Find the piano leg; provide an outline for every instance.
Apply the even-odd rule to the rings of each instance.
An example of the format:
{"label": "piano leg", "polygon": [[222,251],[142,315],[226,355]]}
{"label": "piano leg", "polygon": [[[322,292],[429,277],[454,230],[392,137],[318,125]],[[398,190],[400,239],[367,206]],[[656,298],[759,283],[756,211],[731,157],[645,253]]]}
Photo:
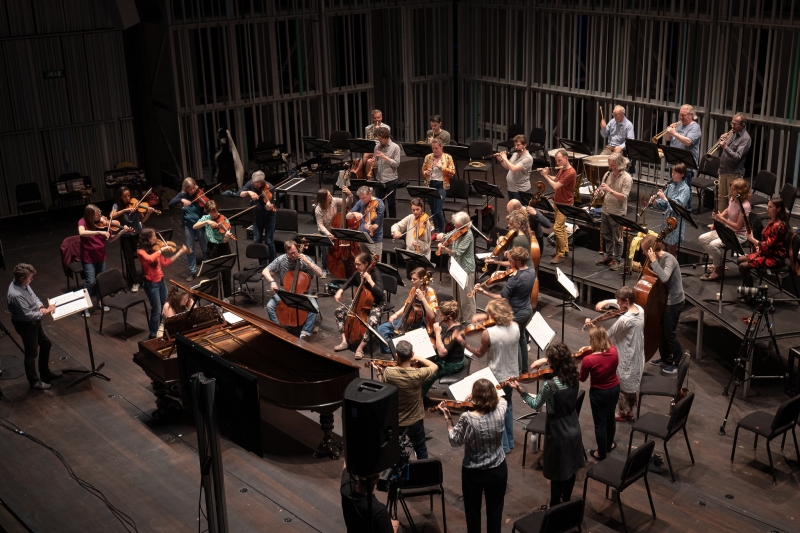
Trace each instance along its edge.
{"label": "piano leg", "polygon": [[339,442],[333,443],[332,433],[334,426],[334,413],[320,413],[320,425],[324,435],[323,439],[314,454],[314,458],[329,457],[332,459],[338,459],[343,443]]}

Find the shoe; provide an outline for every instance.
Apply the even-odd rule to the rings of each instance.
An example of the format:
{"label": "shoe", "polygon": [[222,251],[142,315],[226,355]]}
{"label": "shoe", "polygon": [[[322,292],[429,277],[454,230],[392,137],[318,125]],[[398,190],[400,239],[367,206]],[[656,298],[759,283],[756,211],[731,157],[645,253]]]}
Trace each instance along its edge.
{"label": "shoe", "polygon": [[103,311],[106,312],[110,311],[110,308],[109,307],[104,305],[105,306],[102,306]]}
{"label": "shoe", "polygon": [[557,255],[550,261],[550,264],[559,264],[565,261],[567,257],[563,256]]}
{"label": "shoe", "polygon": [[328,271],[325,269],[322,270],[322,275],[319,277],[322,279],[326,279],[328,275]]}
{"label": "shoe", "polygon": [[188,282],[190,282],[194,280],[195,279],[195,275],[194,273],[190,273],[185,279]]}
{"label": "shoe", "polygon": [[90,316],[90,312],[89,309],[85,309],[83,314],[85,317],[89,317]]}
{"label": "shoe", "polygon": [[620,263],[616,261],[612,261],[609,265],[610,270],[613,271],[618,271],[620,267]]}
{"label": "shoe", "polygon": [[306,332],[302,332],[300,335],[300,340],[308,340],[311,336],[311,334]]}
{"label": "shoe", "polygon": [[598,461],[602,461],[603,459],[600,458],[598,450],[590,450],[589,455],[589,456]]}
{"label": "shoe", "polygon": [[657,366],[661,366],[661,367],[665,366],[665,364],[661,358],[657,358],[659,359],[651,359],[649,363],[652,365]]}
{"label": "shoe", "polygon": [[629,413],[626,418],[627,422],[634,422],[636,417],[632,414],[634,413]]}
{"label": "shoe", "polygon": [[31,389],[42,390],[47,390],[51,389],[51,385],[40,380],[31,384],[30,387]]}
{"label": "shoe", "polygon": [[663,374],[667,374],[672,375],[677,373],[677,365],[673,364],[671,364],[662,369],[661,372]]}
{"label": "shoe", "polygon": [[626,415],[622,414],[616,414],[615,416],[615,420],[619,422],[626,422],[628,419]]}
{"label": "shoe", "polygon": [[713,274],[705,274],[700,277],[701,282],[702,281],[713,281],[717,280],[721,277],[720,276]]}
{"label": "shoe", "polygon": [[596,265],[599,266],[604,265],[608,265],[612,263],[614,259],[610,258],[605,258],[595,262]]}
{"label": "shoe", "polygon": [[63,372],[56,370],[50,370],[47,374],[43,374],[40,379],[44,382],[49,382],[63,377]]}
{"label": "shoe", "polygon": [[140,285],[138,284],[133,284],[132,289],[131,287],[131,292],[135,293],[139,291]]}
{"label": "shoe", "polygon": [[334,351],[336,352],[340,352],[348,349],[348,345],[346,342],[342,342],[342,343],[334,347]]}
{"label": "shoe", "polygon": [[360,360],[364,358],[365,357],[364,353],[360,350],[357,350],[355,353],[354,357],[356,360]]}

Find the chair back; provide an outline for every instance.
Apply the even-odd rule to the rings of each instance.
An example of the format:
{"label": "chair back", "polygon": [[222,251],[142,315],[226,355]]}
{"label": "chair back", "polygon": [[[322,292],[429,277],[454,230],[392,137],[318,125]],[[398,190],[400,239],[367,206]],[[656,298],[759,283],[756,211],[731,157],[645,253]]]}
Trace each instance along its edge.
{"label": "chair back", "polygon": [[544,511],[539,532],[542,533],[561,533],[570,531],[576,528],[580,529],[583,520],[585,503],[583,499],[578,498],[550,507]]}
{"label": "chair back", "polygon": [[349,146],[347,141],[352,137],[349,131],[336,130],[331,132],[329,141],[330,141],[332,148],[340,150],[348,150]]}
{"label": "chair back", "polygon": [[452,177],[450,181],[450,188],[447,192],[447,198],[460,199],[469,200],[469,185],[467,181],[461,178]]}
{"label": "chair back", "polygon": [[292,209],[277,209],[276,216],[276,223],[275,228],[276,230],[295,232],[295,233],[299,231],[297,211]]}
{"label": "chair back", "polygon": [[631,454],[627,458],[621,474],[622,485],[626,485],[634,481],[643,475],[646,475],[647,469],[653,453],[655,445],[655,440],[650,440],[639,447]]}
{"label": "chair back", "polygon": [[17,203],[38,202],[42,201],[42,197],[38,185],[32,182],[29,182],[16,185],[15,192]]}
{"label": "chair back", "polygon": [[748,214],[748,218],[751,227],[753,231],[753,235],[756,240],[760,241],[762,236],[763,228],[763,223],[759,215],[753,211]]}
{"label": "chair back", "polygon": [[96,284],[99,297],[101,299],[114,293],[127,290],[127,286],[121,272],[117,269],[110,269],[97,275],[96,280]]}
{"label": "chair back", "polygon": [[251,259],[266,260],[269,258],[269,251],[268,247],[264,244],[260,243],[251,243],[246,247],[245,254],[246,257]]}
{"label": "chair back", "polygon": [[429,459],[414,460],[408,461],[408,480],[402,484],[401,489],[407,489],[429,487],[443,484],[443,470],[441,460],[437,458],[427,458]]}
{"label": "chair back", "polygon": [[452,156],[456,160],[469,160],[469,148],[465,146],[456,145],[452,143],[449,145],[445,145],[443,148],[444,153],[447,153]]}
{"label": "chair back", "polygon": [[787,182],[783,186],[779,194],[779,195],[782,200],[788,211],[791,211],[794,201],[794,199],[797,193],[797,189],[791,184]]}
{"label": "chair back", "polygon": [[757,175],[753,183],[752,189],[762,193],[770,197],[774,196],[776,181],[777,183],[777,176],[772,172],[765,170],[760,170]]}
{"label": "chair back", "polygon": [[702,158],[701,159],[699,170],[698,168],[698,173],[709,176],[715,179],[718,178],[719,173],[720,161],[719,157],[714,157],[710,159]]}
{"label": "chair back", "polygon": [[546,130],[543,128],[532,128],[529,138],[529,143],[544,146],[546,139]]}
{"label": "chair back", "polygon": [[61,254],[62,266],[66,276],[71,276],[70,265],[72,262],[81,262],[80,249],[80,236],[76,235],[65,238],[62,242],[60,249]]}
{"label": "chair back", "polygon": [[474,141],[469,145],[468,152],[469,158],[472,160],[478,160],[492,155],[493,151],[493,148],[491,143],[487,141]]}
{"label": "chair back", "polygon": [[668,434],[671,434],[685,425],[689,415],[694,397],[694,392],[689,392],[685,397],[677,402],[674,407],[667,426]]}
{"label": "chair back", "polygon": [[384,218],[383,223],[383,239],[391,239],[392,237],[391,227],[396,224],[402,219],[396,218]]}
{"label": "chair back", "polygon": [[519,124],[511,124],[508,130],[508,140],[513,142],[513,138],[518,135],[524,135],[524,129],[523,125]]}
{"label": "chair back", "polygon": [[677,379],[676,390],[675,397],[677,397],[684,382],[688,373],[690,358],[688,354],[683,356],[678,366]]}
{"label": "chair back", "polygon": [[384,290],[385,291],[391,294],[396,294],[398,289],[397,279],[392,275],[381,272]]}
{"label": "chair back", "polygon": [[585,393],[586,394],[584,390],[580,390],[577,396],[576,400],[575,409],[577,414],[580,415],[581,409],[584,402],[585,397]]}
{"label": "chair back", "polygon": [[787,400],[780,405],[773,419],[771,430],[773,435],[778,434],[792,427],[792,425],[797,423],[797,419],[800,414],[800,395],[798,395],[793,398]]}

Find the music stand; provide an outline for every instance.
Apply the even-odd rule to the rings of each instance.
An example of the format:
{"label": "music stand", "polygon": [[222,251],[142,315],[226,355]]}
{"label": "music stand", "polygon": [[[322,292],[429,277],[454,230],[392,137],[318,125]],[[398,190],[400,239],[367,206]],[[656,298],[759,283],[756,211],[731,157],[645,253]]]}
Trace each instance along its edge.
{"label": "music stand", "polygon": [[[334,244],[328,236],[319,234],[296,234],[296,242],[305,244],[314,247],[315,255],[315,264],[319,264],[319,246],[333,246]],[[316,282],[316,292],[317,296],[331,296],[326,293],[319,295],[319,277],[314,275]]]}
{"label": "music stand", "polygon": [[671,166],[678,163],[683,163],[689,169],[694,170],[698,169],[698,166],[691,151],[687,149],[667,146],[663,146],[662,149],[666,162]]}
{"label": "music stand", "polygon": [[243,210],[238,208],[229,208],[225,209],[220,209],[217,211],[228,219],[231,226],[231,231],[234,237],[233,241],[235,244],[237,264],[237,270],[241,270],[241,267],[239,258],[238,237],[236,229],[236,226],[241,226],[246,227],[254,223],[249,219],[252,217],[242,218],[237,218],[231,219],[230,217],[239,213],[242,213]]}
{"label": "music stand", "polygon": [[[639,162],[636,197],[638,202],[639,197],[642,172],[641,171],[642,163],[646,163],[654,165],[659,165],[661,159],[658,153],[658,145],[649,141],[642,141],[631,139],[626,140],[626,150],[630,160]],[[638,224],[638,211],[636,221]]]}
{"label": "music stand", "polygon": [[83,316],[87,341],[87,345],[90,358],[90,369],[88,370],[81,368],[65,369],[62,373],[69,374],[82,374],[77,378],[67,385],[66,390],[85,380],[95,377],[109,382],[111,378],[99,372],[105,365],[103,361],[96,367],[93,353],[93,349],[87,315],[84,310],[92,308],[92,303],[87,289],[82,289],[83,293],[83,302],[81,308],[76,308],[65,317],[79,312]]}
{"label": "music stand", "polygon": [[197,273],[197,277],[207,276],[210,279],[216,273],[217,293],[217,297],[221,300],[225,298],[222,277],[222,272],[226,270],[232,270],[236,260],[237,256],[233,254],[228,254],[216,258],[203,261]]}
{"label": "music stand", "polygon": [[296,314],[296,318],[298,325],[290,329],[299,328],[302,330],[302,324],[300,324],[299,313],[301,311],[317,314],[318,312],[312,301],[310,296],[302,294],[293,293],[288,291],[278,289],[274,292],[279,296],[281,300],[287,307],[295,309]]}
{"label": "music stand", "polygon": [[409,143],[400,143],[407,157],[416,157],[418,160],[418,164],[419,172],[417,180],[419,184],[422,180],[422,161],[425,156],[432,153],[432,149],[431,145],[427,143],[423,144]]}
{"label": "music stand", "polygon": [[370,236],[366,233],[359,230],[332,228],[331,231],[335,238],[342,240],[367,244],[374,244]]}
{"label": "music stand", "polygon": [[607,215],[619,225],[623,234],[623,247],[624,261],[622,277],[622,284],[624,287],[626,280],[626,271],[628,268],[628,256],[629,252],[628,247],[628,229],[631,229],[637,232],[647,234],[647,231],[640,225],[636,222],[629,219],[621,215],[609,214]]}
{"label": "music stand", "polygon": [[437,189],[431,187],[421,186],[408,186],[407,190],[411,198],[418,197],[422,199],[441,199],[441,195]]}
{"label": "music stand", "polygon": [[397,284],[401,286],[405,286],[402,278],[399,273],[398,269],[390,265],[384,263],[378,262],[375,267],[382,272],[392,277],[396,280]]}
{"label": "music stand", "polygon": [[311,138],[307,137],[302,139],[304,146],[304,150],[311,153],[323,153],[330,154],[334,152],[334,150],[329,140]]}
{"label": "music stand", "polygon": [[[718,312],[721,313],[723,305],[734,303],[734,302],[723,302],[723,297],[725,274],[725,263],[728,250],[731,250],[741,256],[746,255],[734,231],[718,221],[714,220],[713,225],[718,237],[722,242],[724,247],[722,256],[723,260],[722,269],[722,273],[720,277],[720,285],[718,299]],[[704,302],[713,302],[714,300],[705,299]]]}
{"label": "music stand", "polygon": [[[595,226],[595,221],[586,211],[579,207],[555,203],[556,207],[568,218],[572,218],[573,232],[573,256],[570,276],[570,280],[574,280],[574,268],[576,260],[575,249],[577,226],[576,222],[579,218],[591,226]],[[561,305],[566,305],[568,304],[580,311],[580,308],[575,304],[573,300],[569,300],[571,301],[562,303]]]}
{"label": "music stand", "polygon": [[351,177],[350,180],[350,184],[349,189],[352,191],[357,191],[359,187],[366,186],[374,189],[376,185],[380,185],[380,182],[374,181],[376,180],[371,180],[355,179]]}
{"label": "music stand", "polygon": [[586,144],[582,142],[564,138],[558,138],[558,142],[560,147],[574,153],[575,152],[587,155],[592,155],[592,151]]}
{"label": "music stand", "polygon": [[424,256],[408,250],[399,248],[395,250],[398,255],[404,262],[406,266],[406,271],[408,279],[410,279],[410,271],[417,267],[430,268],[435,270],[436,266],[428,259]]}
{"label": "music stand", "polygon": [[[497,198],[504,198],[504,195],[501,190],[497,185],[491,184],[483,180],[472,180],[472,185],[478,194],[485,196],[487,205],[490,197],[495,198],[495,212],[498,212]],[[476,214],[479,228],[482,228],[482,209],[479,207]],[[469,207],[469,199],[467,199],[468,209]]]}
{"label": "music stand", "polygon": [[679,231],[678,244],[676,255],[679,254],[681,246],[681,237],[683,226],[683,221],[685,220],[696,229],[699,227],[693,219],[691,215],[684,206],[682,206],[673,200],[668,198],[667,201],[675,213],[679,214],[680,220],[677,230]]}
{"label": "music stand", "polygon": [[349,151],[352,153],[357,153],[361,154],[370,153],[374,153],[375,146],[378,141],[377,139],[347,139]]}

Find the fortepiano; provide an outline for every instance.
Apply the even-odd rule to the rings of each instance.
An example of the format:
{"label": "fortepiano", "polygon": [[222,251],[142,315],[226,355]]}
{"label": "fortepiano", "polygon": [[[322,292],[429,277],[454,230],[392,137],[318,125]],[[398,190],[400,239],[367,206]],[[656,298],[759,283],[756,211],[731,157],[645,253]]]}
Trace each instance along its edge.
{"label": "fortepiano", "polygon": [[[291,335],[280,326],[263,317],[184,286],[171,279],[170,283],[187,291],[197,300],[205,300],[245,320],[232,326],[220,318],[212,325],[181,332],[193,345],[194,349],[200,349],[225,360],[256,377],[258,382],[258,395],[260,400],[281,408],[296,410],[308,410],[319,413],[323,438],[313,456],[338,458],[340,449],[332,440],[334,413],[343,402],[344,392],[348,384],[359,375],[359,367],[316,346]],[[139,352],[134,355],[134,362],[141,367],[154,382],[154,391],[174,398],[178,388],[184,388],[180,381],[180,367],[174,338],[157,338],[139,342]]]}

